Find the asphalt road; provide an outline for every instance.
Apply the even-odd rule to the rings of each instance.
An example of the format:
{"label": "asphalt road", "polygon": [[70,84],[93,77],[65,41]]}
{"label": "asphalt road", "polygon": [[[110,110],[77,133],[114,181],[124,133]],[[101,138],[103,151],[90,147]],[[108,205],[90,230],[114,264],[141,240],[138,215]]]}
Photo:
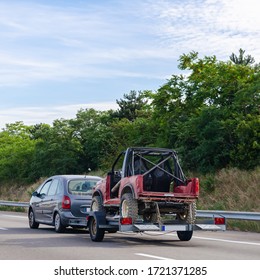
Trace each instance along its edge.
{"label": "asphalt road", "polygon": [[28,219],[26,213],[20,213],[0,212],[0,260],[108,260],[154,260],[158,259],[193,260],[260,260],[260,233],[255,233],[230,231],[220,232],[202,232],[196,231],[193,236],[192,240],[185,242],[180,241],[175,233],[165,234],[146,234],[124,233],[106,234],[103,242],[98,243],[92,242],[87,231],[83,230],[76,230],[68,229],[65,233],[61,234],[56,233],[52,227],[40,225],[39,229],[30,229],[28,225]]}

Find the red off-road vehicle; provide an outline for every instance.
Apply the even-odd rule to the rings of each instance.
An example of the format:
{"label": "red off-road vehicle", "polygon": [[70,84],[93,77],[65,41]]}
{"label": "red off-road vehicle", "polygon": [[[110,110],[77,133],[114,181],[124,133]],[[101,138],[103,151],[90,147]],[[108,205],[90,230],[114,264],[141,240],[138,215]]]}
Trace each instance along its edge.
{"label": "red off-road vehicle", "polygon": [[92,198],[91,211],[88,217],[88,222],[91,239],[94,241],[102,241],[104,236],[105,231],[111,232],[122,231],[139,231],[157,230],[161,231],[168,230],[175,230],[180,240],[187,241],[191,239],[194,227],[196,216],[196,203],[199,193],[199,182],[198,178],[187,179],[184,175],[181,168],[175,151],[170,149],[156,148],[148,148],[137,147],[133,148],[129,148],[118,156],[113,165],[111,170],[102,181],[98,182],[94,190]]}

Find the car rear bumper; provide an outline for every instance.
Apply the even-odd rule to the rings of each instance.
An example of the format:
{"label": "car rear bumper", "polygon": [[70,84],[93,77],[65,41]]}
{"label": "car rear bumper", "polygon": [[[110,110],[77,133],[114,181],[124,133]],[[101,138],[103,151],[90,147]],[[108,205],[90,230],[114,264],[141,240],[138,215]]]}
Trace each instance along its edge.
{"label": "car rear bumper", "polygon": [[61,215],[61,220],[63,225],[67,227],[67,226],[78,227],[87,227],[87,222],[86,217],[77,217],[73,216],[71,212],[62,212]]}

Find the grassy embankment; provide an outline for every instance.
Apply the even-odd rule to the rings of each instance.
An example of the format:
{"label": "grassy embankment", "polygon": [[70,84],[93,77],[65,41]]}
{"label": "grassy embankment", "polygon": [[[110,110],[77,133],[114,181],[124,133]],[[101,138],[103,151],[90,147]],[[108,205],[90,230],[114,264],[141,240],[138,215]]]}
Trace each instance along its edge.
{"label": "grassy embankment", "polygon": [[[253,171],[243,171],[236,169],[224,169],[213,175],[208,174],[200,177],[201,187],[201,192],[198,204],[198,209],[213,210],[241,211],[254,212],[260,212],[260,167],[259,167]],[[238,220],[232,220],[228,219],[228,228],[236,230],[260,232],[260,222],[254,222]]]}
{"label": "grassy embankment", "polygon": [[[260,212],[260,167],[253,171],[243,171],[236,169],[224,169],[215,174],[209,174],[201,176],[195,175],[200,178],[200,197],[198,203],[198,209],[217,210]],[[0,186],[0,200],[29,201],[31,193],[35,190],[42,180],[29,186],[9,186],[11,185]],[[260,232],[260,222],[253,222],[238,220],[228,220],[228,228],[231,229],[246,231],[251,231]],[[24,211],[24,208],[12,208],[0,207],[0,211],[6,209],[16,211]],[[100,173],[92,175],[101,175]]]}

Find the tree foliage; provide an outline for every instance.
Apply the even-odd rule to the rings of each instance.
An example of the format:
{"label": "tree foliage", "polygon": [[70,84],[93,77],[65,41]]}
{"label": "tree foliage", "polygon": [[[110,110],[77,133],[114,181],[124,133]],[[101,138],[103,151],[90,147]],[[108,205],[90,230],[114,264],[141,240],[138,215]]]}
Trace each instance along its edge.
{"label": "tree foliage", "polygon": [[125,118],[129,120],[129,121],[133,121],[141,115],[146,106],[147,102],[145,98],[146,92],[139,91],[138,94],[135,90],[131,90],[129,94],[124,94],[123,98],[115,101],[119,105],[119,109],[113,113],[113,117],[117,117],[120,119]]}
{"label": "tree foliage", "polygon": [[233,64],[229,61],[217,61],[216,56],[200,58],[195,51],[180,57],[179,69],[191,71],[188,76],[175,75],[152,96],[154,112],[164,139],[163,145],[173,147],[179,150],[183,162],[189,169],[207,172],[212,171],[228,166],[236,166],[244,168],[252,168],[259,164],[259,107],[260,103],[259,96],[259,70],[247,64]]}
{"label": "tree foliage", "polygon": [[0,133],[0,181],[10,181],[27,182],[31,180],[32,165],[31,164],[33,161],[33,156],[37,142],[36,140],[30,138],[30,127],[26,126],[21,122],[18,122],[13,124],[7,125],[5,130]]}
{"label": "tree foliage", "polygon": [[82,172],[82,169],[80,165],[80,158],[82,154],[82,147],[79,142],[73,128],[70,124],[70,120],[59,120],[55,120],[52,127],[45,124],[37,125],[31,130],[33,139],[37,139],[37,143],[35,147],[33,164],[32,162],[34,172],[31,176],[37,178],[44,176],[48,176],[51,174],[60,173],[58,174],[75,173]]}
{"label": "tree foliage", "polygon": [[231,54],[230,59],[230,60],[236,64],[245,65],[245,66],[251,64],[253,64],[255,62],[254,58],[250,55],[244,56],[245,50],[244,50],[240,48],[239,50],[239,54],[238,56],[233,53]]}

